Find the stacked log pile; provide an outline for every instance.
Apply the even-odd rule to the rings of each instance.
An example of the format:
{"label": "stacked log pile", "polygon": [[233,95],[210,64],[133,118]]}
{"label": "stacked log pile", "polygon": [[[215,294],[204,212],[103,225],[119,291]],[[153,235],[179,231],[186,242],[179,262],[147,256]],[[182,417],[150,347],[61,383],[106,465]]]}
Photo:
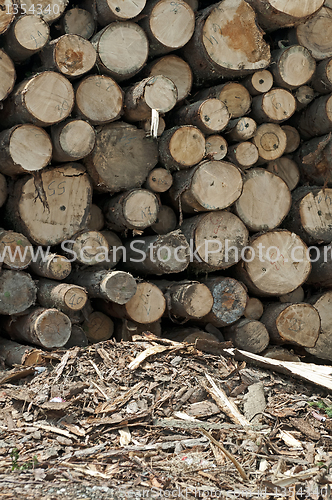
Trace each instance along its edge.
{"label": "stacked log pile", "polygon": [[[332,263],[330,243],[332,239],[332,3],[327,1],[239,0],[205,1],[135,0],[87,0],[79,7],[70,0],[42,0],[37,6],[30,0],[0,0],[0,204],[2,212],[0,235],[0,307],[3,350],[14,349],[12,341],[48,349],[98,342],[115,336],[119,340],[144,331],[191,342],[200,337],[216,341],[231,340],[235,346],[258,354],[272,346],[289,345],[303,356],[314,356],[332,361],[331,325]],[[27,350],[16,348],[15,363]]]}

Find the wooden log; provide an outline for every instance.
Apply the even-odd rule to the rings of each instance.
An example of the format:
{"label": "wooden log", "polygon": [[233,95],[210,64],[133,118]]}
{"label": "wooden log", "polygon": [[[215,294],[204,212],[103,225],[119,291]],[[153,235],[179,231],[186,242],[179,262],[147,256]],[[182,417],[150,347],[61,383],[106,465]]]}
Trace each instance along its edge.
{"label": "wooden log", "polygon": [[189,41],[193,34],[195,26],[195,15],[189,4],[181,0],[175,3],[170,0],[150,0],[147,4],[142,13],[142,18],[139,22],[149,38],[149,54],[153,56],[167,53],[178,49],[182,47]]}
{"label": "wooden log", "polygon": [[243,314],[247,319],[255,320],[259,320],[263,314],[264,310],[263,304],[262,303],[259,299],[254,297],[250,297],[248,300],[246,307]]}
{"label": "wooden log", "polygon": [[148,332],[160,338],[162,333],[161,328],[161,324],[160,320],[156,322],[148,324],[141,324],[137,323],[124,319],[116,319],[114,323],[114,338],[118,341],[132,341],[132,337],[135,335],[140,335]]}
{"label": "wooden log", "polygon": [[91,75],[84,78],[76,87],[76,97],[74,111],[75,116],[84,120],[88,120],[91,124],[96,125],[105,124],[117,120],[122,115],[123,95],[122,91],[113,79],[105,75]]}
{"label": "wooden log", "polygon": [[242,83],[249,92],[251,96],[254,96],[266,93],[272,88],[273,84],[273,76],[271,72],[267,70],[261,70],[247,76],[242,82]]}
{"label": "wooden log", "polygon": [[294,96],[287,90],[280,88],[272,88],[270,91],[262,95],[257,96],[253,98],[251,116],[258,123],[263,123],[267,122],[274,123],[280,123],[289,119],[294,113],[296,109],[296,102]]}
{"label": "wooden log", "polygon": [[52,143],[48,134],[41,128],[31,124],[23,124],[12,127],[0,133],[0,172],[9,176],[15,176],[19,174],[32,172],[40,170],[48,165],[52,156]]}
{"label": "wooden log", "polygon": [[25,362],[32,358],[31,353],[34,349],[32,346],[28,346],[19,344],[10,340],[4,338],[0,338],[0,358],[7,366],[22,365],[30,364]]}
{"label": "wooden log", "polygon": [[6,201],[7,199],[8,194],[8,190],[6,178],[3,174],[0,174],[0,207],[2,207]]}
{"label": "wooden log", "polygon": [[185,0],[190,6],[195,13],[198,10],[199,4],[198,0]]}
{"label": "wooden log", "polygon": [[228,148],[227,156],[229,160],[239,167],[244,170],[249,168],[256,164],[259,158],[258,149],[253,143],[248,141],[244,141],[233,145]]}
{"label": "wooden log", "polygon": [[15,20],[11,25],[4,38],[4,48],[9,57],[16,63],[24,61],[44,48],[49,39],[50,30],[48,24],[41,18],[35,15],[26,15],[15,19]]}
{"label": "wooden log", "polygon": [[207,286],[211,293],[213,298],[213,304],[211,310],[207,315],[203,317],[201,321],[205,323],[209,323],[216,327],[224,327],[230,325],[238,320],[243,315],[247,305],[248,299],[246,288],[239,282],[232,278],[217,276],[207,278],[201,281]]}
{"label": "wooden log", "polygon": [[206,158],[210,160],[217,160],[215,161],[221,160],[226,157],[228,147],[226,139],[220,135],[211,135],[206,138],[205,145]]}
{"label": "wooden log", "polygon": [[164,168],[159,167],[154,169],[150,172],[144,185],[145,188],[150,190],[156,193],[161,193],[165,192],[169,190],[173,183],[173,178],[170,172]]}
{"label": "wooden log", "polygon": [[292,193],[292,205],[288,216],[284,222],[284,227],[300,236],[303,241],[308,244],[315,244],[330,243],[332,239],[332,228],[331,224],[332,210],[332,188],[321,189],[317,187],[301,186]]}
{"label": "wooden log", "polygon": [[64,349],[69,349],[76,346],[81,347],[86,347],[88,344],[88,339],[85,332],[84,331],[80,326],[76,325],[72,325],[71,334],[69,339],[65,345],[64,344]]}
{"label": "wooden log", "polygon": [[107,261],[109,253],[109,247],[106,239],[101,232],[93,231],[85,229],[85,230],[79,232],[72,236],[71,239],[61,245],[62,250],[71,256],[69,260],[72,262],[78,262],[88,266],[90,266]]}
{"label": "wooden log", "polygon": [[[16,74],[15,67],[13,62],[7,54],[0,48],[0,102],[6,99],[13,89],[15,84],[16,78]],[[0,28],[1,26],[1,16],[0,18]],[[2,12],[0,8],[0,17]]]}
{"label": "wooden log", "polygon": [[116,22],[110,24],[93,36],[91,42],[95,49],[97,54],[97,64],[103,73],[109,75],[118,82],[129,79],[135,75],[142,69],[146,62],[148,55],[149,48],[147,36],[141,27],[132,22]]}
{"label": "wooden log", "polygon": [[105,313],[118,318],[128,319],[129,320],[141,324],[153,323],[159,320],[164,314],[166,307],[166,301],[160,289],[154,284],[146,282],[141,282],[137,284],[137,290],[135,296],[124,305],[117,304],[100,300],[96,301],[96,306]]}
{"label": "wooden log", "polygon": [[0,114],[2,128],[8,128],[19,123],[32,123],[37,126],[46,127],[52,125],[61,121],[68,117],[73,108],[74,102],[74,92],[70,81],[61,74],[51,71],[46,71],[37,74],[23,81],[14,89],[9,98],[5,101],[3,109]]}
{"label": "wooden log", "polygon": [[[234,206],[235,212],[247,227],[251,231],[267,231],[275,228],[279,226],[287,215],[290,209],[292,200],[290,191],[285,182],[279,177],[262,168],[255,168],[248,171],[245,175],[242,194],[236,201]],[[266,206],[273,206],[273,210],[266,210]]]}
{"label": "wooden log", "polygon": [[28,239],[22,234],[11,231],[0,229],[0,262],[3,264],[5,268],[17,271],[25,269],[28,267],[32,260],[32,246]]}
{"label": "wooden log", "polygon": [[289,349],[278,346],[269,346],[262,354],[263,357],[266,358],[278,360],[282,361],[286,361],[299,362],[301,361],[300,357],[294,354],[293,350],[289,350]]}
{"label": "wooden log", "polygon": [[314,347],[319,335],[320,327],[320,318],[316,309],[311,305],[304,303],[293,304],[287,303],[278,303],[267,306],[261,319],[261,321],[266,327],[269,333],[270,339],[273,344],[292,344],[307,347]]}
{"label": "wooden log", "polygon": [[177,89],[175,85],[170,79],[165,77],[162,75],[157,75],[145,79],[135,84],[126,91],[124,102],[124,118],[129,121],[139,121],[151,118],[151,114],[153,109],[163,114],[171,110],[175,105],[177,101]]}
{"label": "wooden log", "polygon": [[330,57],[325,59],[318,64],[313,78],[310,83],[314,90],[322,94],[329,94],[332,90],[332,57]]}
{"label": "wooden log", "polygon": [[282,0],[248,0],[248,3],[254,8],[257,13],[258,22],[263,29],[267,31],[272,31],[281,28],[290,27],[304,22],[304,21],[312,16],[322,7],[324,0],[313,0],[309,3],[298,0],[292,2],[292,3]]}
{"label": "wooden log", "polygon": [[26,15],[24,14],[28,13],[39,16],[45,21],[49,24],[51,24],[59,18],[64,12],[70,0],[40,0],[37,5],[33,0],[18,0],[18,5],[21,11],[21,14]]}
{"label": "wooden log", "polygon": [[1,0],[0,3],[1,7],[0,12],[0,35],[6,32],[13,21],[15,16],[14,11],[14,4],[13,0]]}
{"label": "wooden log", "polygon": [[252,139],[252,141],[258,149],[260,160],[264,162],[276,159],[283,155],[286,147],[287,141],[286,135],[279,125],[274,124],[270,123],[266,123],[259,126],[255,134]]}
{"label": "wooden log", "polygon": [[108,340],[112,337],[114,330],[114,324],[111,318],[99,311],[93,311],[81,326],[86,335],[90,343],[96,343]]}
{"label": "wooden log", "polygon": [[283,303],[299,303],[304,302],[304,291],[302,287],[303,286],[300,286],[293,291],[287,294],[282,295],[279,297],[279,301]]}
{"label": "wooden log", "polygon": [[58,282],[44,278],[42,278],[37,281],[37,298],[40,305],[46,308],[54,309],[58,309],[65,313],[73,311],[79,311],[85,306],[88,297],[86,291],[81,287],[74,284],[69,284]]}
{"label": "wooden log", "polygon": [[121,232],[128,229],[137,230],[142,230],[150,226],[156,221],[158,213],[159,207],[158,199],[155,194],[148,190],[144,189],[134,189],[120,194],[108,199],[103,205],[103,210],[107,226],[109,229]]}
{"label": "wooden log", "polygon": [[[302,22],[297,27],[290,30],[287,37],[290,43],[302,45],[308,49],[316,60],[322,60],[332,56],[332,48],[330,42],[332,28],[331,17],[331,9],[324,6],[319,10],[317,11],[315,15],[309,18],[306,22]],[[318,2],[313,2],[307,5],[313,5]]]}
{"label": "wooden log", "polygon": [[332,131],[332,94],[328,94],[317,98],[302,112],[298,126],[298,130],[304,139],[308,139],[315,136],[321,136]]}
{"label": "wooden log", "polygon": [[174,119],[175,124],[180,125],[184,125],[188,124],[196,126],[205,134],[213,134],[221,131],[225,129],[230,119],[230,115],[226,106],[223,102],[215,98],[209,98],[204,100],[200,100],[196,102],[183,107],[175,112]]}
{"label": "wooden log", "polygon": [[313,257],[311,261],[312,269],[307,281],[307,284],[311,285],[317,288],[332,288],[332,262],[331,245],[318,246],[316,251],[313,253]]}
{"label": "wooden log", "polygon": [[105,222],[102,210],[96,205],[92,204],[90,208],[89,214],[86,225],[87,229],[94,231],[100,231],[104,228]]}
{"label": "wooden log", "polygon": [[189,125],[184,125],[186,126],[174,127],[165,131],[160,138],[159,143],[159,159],[163,166],[169,169],[177,170],[187,168],[197,164],[202,160],[205,154],[205,138],[202,132],[196,127]]}
{"label": "wooden log", "polygon": [[214,81],[222,77],[237,77],[244,76],[257,70],[265,69],[270,64],[270,53],[269,46],[264,42],[261,29],[256,25],[255,12],[245,0],[223,0],[223,2],[213,5],[202,11],[197,18],[194,35],[183,50],[184,57],[189,63],[198,82]]}
{"label": "wooden log", "polygon": [[225,161],[205,160],[198,165],[190,169],[183,170],[175,173],[173,177],[174,182],[169,194],[174,205],[185,212],[190,213],[201,211],[221,210],[230,206],[238,199],[241,194],[243,185],[242,176],[240,170],[231,163]]}
{"label": "wooden log", "polygon": [[[153,136],[152,122],[151,118],[149,118],[138,123],[139,128],[142,128],[145,132],[147,137],[149,137]],[[157,137],[160,137],[165,130],[166,126],[165,120],[160,116],[159,116],[157,132]]]}
{"label": "wooden log", "polygon": [[[183,272],[188,266],[190,258],[189,246],[183,234],[178,230],[165,235],[147,236],[128,241],[124,244],[126,252],[123,257],[123,262],[122,266],[125,270],[140,275],[154,274],[158,275]],[[145,321],[146,324],[157,320]]]}
{"label": "wooden log", "polygon": [[96,265],[96,266],[107,269],[110,269],[116,266],[120,261],[122,259],[124,246],[122,246],[122,242],[117,234],[111,231],[105,230],[101,232],[106,239],[108,243],[109,247],[109,254],[107,260]]}
{"label": "wooden log", "polygon": [[[16,231],[22,233],[32,242],[38,245],[55,245],[60,243],[85,227],[91,202],[92,188],[89,178],[81,164],[75,163],[58,167],[42,170],[38,179],[26,176],[18,180],[15,184],[13,190],[6,206],[7,216]],[[29,216],[33,213],[34,217]]]}
{"label": "wooden log", "polygon": [[172,54],[154,60],[145,67],[144,72],[146,77],[161,75],[170,79],[176,86],[178,94],[177,101],[181,101],[187,97],[191,90],[193,81],[193,77],[191,69],[188,63],[179,57]]}
{"label": "wooden log", "polygon": [[156,221],[151,225],[151,229],[157,234],[164,235],[173,231],[176,229],[178,221],[177,222],[177,217],[175,213],[169,206],[165,205],[161,205],[159,209]]}
{"label": "wooden log", "polygon": [[76,161],[81,159],[90,154],[95,146],[96,136],[94,128],[86,121],[78,119],[68,119],[51,127],[51,133],[53,148],[52,158],[56,161],[61,162]]}
{"label": "wooden log", "polygon": [[332,152],[332,148],[331,133],[323,136],[315,138],[303,143],[294,156],[294,160],[296,161],[300,168],[302,180],[305,182],[309,182],[316,185],[332,185],[332,173],[329,166],[330,164]]}
{"label": "wooden log", "polygon": [[71,330],[71,322],[67,315],[56,309],[47,309],[38,307],[32,309],[25,315],[14,318],[16,319],[9,318],[4,323],[3,327],[13,340],[28,342],[32,344],[40,346],[44,349],[50,349],[58,347],[63,347],[70,338]]}
{"label": "wooden log", "polygon": [[241,259],[241,254],[248,241],[248,230],[241,220],[235,215],[227,211],[215,211],[189,218],[184,220],[181,226],[183,233],[190,244],[191,252],[191,267],[200,271],[213,271],[230,267]]}
{"label": "wooden log", "polygon": [[93,181],[95,188],[99,191],[107,191],[114,193],[131,189],[142,185],[150,171],[155,167],[158,161],[158,147],[155,141],[146,138],[144,131],[137,128],[133,125],[118,121],[100,128],[96,131],[96,145],[92,153],[83,160]]}
{"label": "wooden log", "polygon": [[300,178],[300,172],[298,167],[295,161],[290,158],[286,156],[283,156],[275,160],[268,162],[267,166],[267,170],[272,173],[280,177],[287,185],[290,191],[294,190],[299,182]]}
{"label": "wooden log", "polygon": [[321,327],[316,344],[312,347],[304,348],[308,353],[321,359],[332,360],[331,336],[332,314],[331,316],[332,292],[328,291],[321,294],[315,295],[311,297],[309,301],[312,306],[317,310],[320,317],[321,323]]}
{"label": "wooden log", "polygon": [[291,90],[292,90],[306,84],[311,80],[316,68],[316,63],[308,49],[300,45],[291,45],[293,46],[281,48],[272,52],[272,59],[271,70],[273,74],[275,85]]}
{"label": "wooden log", "polygon": [[8,315],[21,313],[27,309],[35,303],[37,290],[35,284],[30,275],[22,271],[2,270],[0,277],[0,314]]}
{"label": "wooden log", "polygon": [[306,85],[305,85],[298,88],[295,93],[296,103],[296,111],[300,111],[306,107],[313,101],[316,96],[314,90],[310,87]]}
{"label": "wooden log", "polygon": [[70,274],[71,270],[71,264],[68,259],[64,256],[52,253],[50,253],[43,257],[39,254],[30,264],[30,268],[33,274],[47,278],[59,281],[64,280]]}
{"label": "wooden log", "polygon": [[200,339],[209,341],[214,343],[219,342],[219,339],[214,335],[210,333],[204,331],[197,328],[192,327],[182,328],[175,328],[170,332],[166,332],[166,338],[171,338],[171,340],[179,342],[184,342],[190,344],[195,344],[196,340]]}
{"label": "wooden log", "polygon": [[299,133],[296,128],[293,127],[289,125],[282,125],[281,127],[284,132],[285,132],[287,141],[286,146],[284,153],[285,154],[293,153],[299,146],[300,144],[300,137]]}
{"label": "wooden log", "polygon": [[231,120],[226,129],[226,137],[229,142],[237,142],[246,141],[250,139],[255,135],[257,128],[257,124],[252,118],[248,117],[240,117],[242,118]]}
{"label": "wooden log", "polygon": [[176,282],[162,280],[153,282],[163,292],[166,302],[167,314],[174,317],[196,320],[201,318],[209,313],[213,305],[213,299],[212,294],[208,287],[204,284],[196,281],[182,281]]}
{"label": "wooden log", "polygon": [[267,329],[260,321],[243,318],[234,324],[224,329],[223,334],[226,340],[232,341],[233,345],[238,348],[256,354],[261,353],[269,345],[269,335]]}
{"label": "wooden log", "polygon": [[95,31],[96,24],[92,13],[87,10],[78,7],[74,7],[66,11],[62,17],[60,21],[60,30],[61,34],[72,34],[79,35],[87,39],[91,38]]}
{"label": "wooden log", "polygon": [[229,82],[215,86],[207,88],[199,92],[195,97],[198,99],[217,98],[226,105],[231,118],[232,119],[243,117],[243,115],[247,114],[250,109],[251,103],[251,98],[247,89],[242,85],[236,82]]}
{"label": "wooden log", "polygon": [[97,19],[98,23],[104,26],[114,21],[123,21],[134,18],[139,15],[145,6],[147,0],[125,0],[119,3],[115,0],[96,0],[95,4],[96,4]]}
{"label": "wooden log", "polygon": [[251,294],[259,296],[279,296],[293,291],[305,282],[310,274],[311,268],[310,257],[307,247],[297,235],[286,230],[274,230],[266,233],[257,235],[251,238],[250,243],[243,255],[242,260],[234,269],[234,275],[247,286]]}
{"label": "wooden log", "polygon": [[88,269],[82,270],[79,269],[71,273],[67,280],[69,282],[74,283],[87,290],[90,298],[99,298],[119,304],[125,304],[135,295],[137,288],[136,282],[131,274],[121,271],[113,271]]}

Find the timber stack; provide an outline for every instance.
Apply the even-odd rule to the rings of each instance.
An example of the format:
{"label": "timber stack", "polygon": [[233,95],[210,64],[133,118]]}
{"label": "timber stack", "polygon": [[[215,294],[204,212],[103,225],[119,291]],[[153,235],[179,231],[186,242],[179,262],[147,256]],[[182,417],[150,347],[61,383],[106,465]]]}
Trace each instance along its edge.
{"label": "timber stack", "polygon": [[35,346],[44,349],[79,346],[112,338],[127,340],[145,331],[185,342],[230,340],[235,347],[255,353],[284,356],[281,346],[291,347],[298,355],[332,360],[332,221],[332,0],[314,0],[310,2],[275,0],[177,0],[86,0],[79,6],[71,0],[0,0],[0,203],[2,216],[0,234],[0,359],[21,364]]}

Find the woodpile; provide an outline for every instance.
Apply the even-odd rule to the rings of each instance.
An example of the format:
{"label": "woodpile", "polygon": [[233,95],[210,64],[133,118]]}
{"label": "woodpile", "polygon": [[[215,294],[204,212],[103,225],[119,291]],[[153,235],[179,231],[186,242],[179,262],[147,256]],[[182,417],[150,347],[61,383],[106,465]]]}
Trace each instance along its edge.
{"label": "woodpile", "polygon": [[327,1],[239,0],[206,1],[123,0],[119,6],[111,0],[87,0],[78,7],[71,0],[43,1],[38,9],[31,0],[24,3],[7,0],[0,9],[0,200],[3,216],[0,232],[0,310],[5,349],[10,350],[10,339],[46,349],[97,342],[112,338],[130,340],[132,335],[146,331],[182,340],[231,341],[235,347],[255,353],[274,352],[270,345],[291,346],[300,356],[314,356],[332,361],[332,345],[329,339],[332,278],[332,101],[332,3]]}

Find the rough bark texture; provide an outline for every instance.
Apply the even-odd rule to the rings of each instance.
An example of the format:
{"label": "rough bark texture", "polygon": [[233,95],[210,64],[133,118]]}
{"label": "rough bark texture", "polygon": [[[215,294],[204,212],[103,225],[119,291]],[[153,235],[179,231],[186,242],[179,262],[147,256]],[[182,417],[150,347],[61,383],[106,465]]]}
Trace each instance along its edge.
{"label": "rough bark texture", "polygon": [[263,351],[269,345],[269,335],[265,326],[259,321],[243,318],[234,324],[224,329],[223,333],[225,338],[232,341],[233,345],[238,348],[257,354]]}
{"label": "rough bark texture", "polygon": [[319,97],[316,99],[303,111],[298,124],[298,129],[303,138],[308,139],[315,136],[321,136],[332,131],[332,94],[327,94],[329,95]]}
{"label": "rough bark texture", "polygon": [[330,167],[332,155],[332,148],[331,133],[323,136],[315,138],[303,143],[295,154],[294,159],[300,167],[301,176],[303,181],[313,183],[317,185],[332,185],[332,172]]}
{"label": "rough bark texture", "polygon": [[151,229],[157,234],[161,235],[165,235],[175,230],[178,224],[177,217],[174,211],[169,206],[165,205],[161,205],[159,209],[156,221],[151,225]]}
{"label": "rough bark texture", "polygon": [[306,351],[310,354],[319,358],[324,359],[331,361],[332,359],[331,332],[332,333],[331,327],[332,323],[332,306],[332,291],[328,291],[321,294],[312,296],[310,299],[310,302],[318,312],[320,317],[321,323],[321,327],[319,335],[315,346],[310,348],[306,348]]}

